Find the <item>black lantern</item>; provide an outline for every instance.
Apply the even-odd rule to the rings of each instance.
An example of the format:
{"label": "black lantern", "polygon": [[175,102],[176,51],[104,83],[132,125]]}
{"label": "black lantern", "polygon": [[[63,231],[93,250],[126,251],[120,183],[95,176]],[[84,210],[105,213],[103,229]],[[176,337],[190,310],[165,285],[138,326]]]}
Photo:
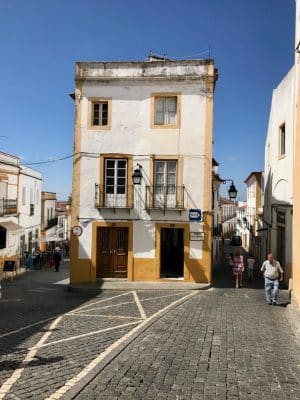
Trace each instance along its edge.
{"label": "black lantern", "polygon": [[237,191],[238,192],[233,182],[233,180],[229,179],[225,179],[227,180],[223,180],[223,184],[227,184],[225,183],[229,181],[231,182],[231,184],[228,190],[229,197],[231,200],[236,199],[237,195]]}
{"label": "black lantern", "polygon": [[237,190],[233,183],[233,181],[228,190],[229,198],[232,199],[236,199],[237,195]]}
{"label": "black lantern", "polygon": [[141,184],[142,176],[141,167],[142,169],[141,165],[138,164],[138,166],[134,171],[133,175],[132,176],[133,184],[135,185],[139,185]]}

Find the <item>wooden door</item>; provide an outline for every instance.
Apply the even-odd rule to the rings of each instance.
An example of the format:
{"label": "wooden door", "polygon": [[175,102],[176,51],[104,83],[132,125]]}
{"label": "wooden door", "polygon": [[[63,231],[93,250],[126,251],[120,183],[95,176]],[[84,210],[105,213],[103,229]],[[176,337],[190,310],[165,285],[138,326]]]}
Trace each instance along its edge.
{"label": "wooden door", "polygon": [[97,276],[104,278],[127,278],[128,247],[128,228],[113,227],[111,228],[98,228],[97,241]]}

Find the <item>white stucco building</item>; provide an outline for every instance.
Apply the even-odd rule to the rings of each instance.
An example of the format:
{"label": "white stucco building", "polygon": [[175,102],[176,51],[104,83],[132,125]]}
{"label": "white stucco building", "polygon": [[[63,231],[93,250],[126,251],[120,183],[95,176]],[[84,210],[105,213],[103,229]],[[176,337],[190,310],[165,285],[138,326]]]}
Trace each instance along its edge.
{"label": "white stucco building", "polygon": [[236,210],[237,206],[235,202],[229,199],[224,198],[220,198],[219,204],[219,208],[221,224],[221,231],[222,235],[224,238],[228,238],[235,233],[236,229],[237,217]]}
{"label": "white stucco building", "polygon": [[52,192],[44,191],[43,190],[41,198],[41,229],[40,246],[41,250],[51,249],[56,246],[54,242],[62,240],[57,233],[58,225],[58,219],[56,211],[56,193]]}
{"label": "white stucco building", "polygon": [[41,230],[41,197],[42,175],[41,173],[25,166],[21,165],[19,173],[19,188],[18,207],[19,223],[24,230],[20,237],[19,246],[20,255],[24,255],[24,251],[28,251],[30,253],[38,248],[38,241]]}
{"label": "white stucco building", "polygon": [[21,165],[19,157],[0,152],[0,266],[3,266],[4,260],[14,260],[18,262],[21,256],[27,251],[31,252],[36,249],[40,232],[41,214],[41,187],[42,177],[40,173],[28,167]]}
{"label": "white stucco building", "polygon": [[281,263],[285,270],[285,278],[287,282],[291,275],[292,251],[292,215],[293,193],[293,173],[294,139],[295,85],[295,67],[293,67],[278,86],[273,92],[265,150],[265,161],[264,218],[265,233],[263,243],[263,251],[266,253],[271,251]]}
{"label": "white stucco building", "polygon": [[[93,281],[99,277],[122,277],[131,280],[153,280],[173,278],[199,282],[211,282],[211,272],[212,188],[211,184],[213,100],[214,87],[217,76],[213,60],[187,60],[175,61],[150,58],[146,61],[136,62],[81,62],[76,64],[75,119],[75,151],[73,177],[72,208],[72,226],[79,226],[71,239],[71,282]],[[141,183],[134,186],[132,176],[134,172],[137,176],[141,175]],[[198,209],[202,212],[201,222],[189,220],[198,216]]]}

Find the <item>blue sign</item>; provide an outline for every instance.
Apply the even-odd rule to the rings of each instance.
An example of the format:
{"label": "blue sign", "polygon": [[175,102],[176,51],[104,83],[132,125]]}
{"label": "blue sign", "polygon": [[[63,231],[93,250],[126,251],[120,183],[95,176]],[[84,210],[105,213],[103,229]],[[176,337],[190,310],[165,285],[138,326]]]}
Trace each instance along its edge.
{"label": "blue sign", "polygon": [[189,212],[189,220],[192,221],[201,221],[202,214],[200,209],[190,209]]}

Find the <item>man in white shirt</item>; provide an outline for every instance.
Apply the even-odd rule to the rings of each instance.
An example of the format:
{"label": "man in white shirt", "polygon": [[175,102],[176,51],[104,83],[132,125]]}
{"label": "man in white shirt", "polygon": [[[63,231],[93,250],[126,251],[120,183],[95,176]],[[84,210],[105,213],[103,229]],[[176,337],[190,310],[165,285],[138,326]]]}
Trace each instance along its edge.
{"label": "man in white shirt", "polygon": [[267,303],[271,305],[271,304],[276,305],[279,291],[279,281],[283,281],[283,270],[278,261],[274,259],[273,255],[270,253],[267,260],[262,264],[261,270],[263,273],[265,281],[265,295]]}

